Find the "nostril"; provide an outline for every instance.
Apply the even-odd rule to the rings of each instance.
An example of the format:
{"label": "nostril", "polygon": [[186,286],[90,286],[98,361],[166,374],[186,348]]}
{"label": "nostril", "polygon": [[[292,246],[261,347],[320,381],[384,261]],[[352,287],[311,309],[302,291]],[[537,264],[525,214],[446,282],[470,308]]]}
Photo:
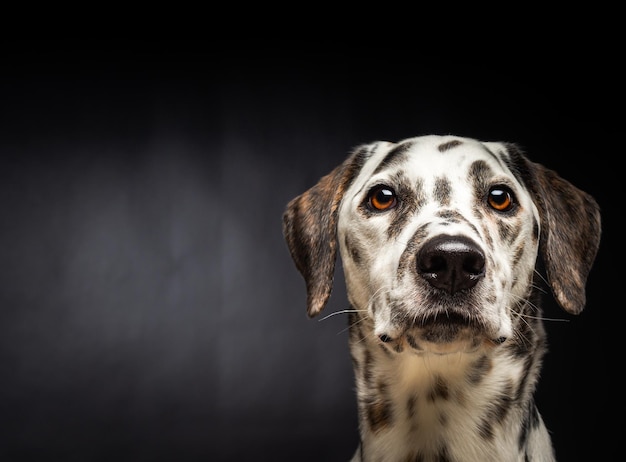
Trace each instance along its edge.
{"label": "nostril", "polygon": [[442,255],[432,252],[424,253],[423,258],[418,259],[418,266],[419,270],[423,273],[436,273],[445,271],[447,266],[446,259]]}
{"label": "nostril", "polygon": [[485,258],[481,249],[471,239],[461,236],[441,235],[426,242],[418,253],[416,262],[418,273],[433,287],[444,290],[452,294],[461,290],[472,288],[484,275],[485,269]]}
{"label": "nostril", "polygon": [[464,257],[462,261],[463,270],[469,274],[477,275],[484,272],[484,267],[485,263],[484,258],[481,253],[476,253],[468,252]]}

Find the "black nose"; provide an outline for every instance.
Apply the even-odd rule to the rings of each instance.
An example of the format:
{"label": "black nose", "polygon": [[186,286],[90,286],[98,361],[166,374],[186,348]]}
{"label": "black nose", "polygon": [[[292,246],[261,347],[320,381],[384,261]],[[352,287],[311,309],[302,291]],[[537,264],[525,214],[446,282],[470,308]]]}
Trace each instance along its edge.
{"label": "black nose", "polygon": [[484,275],[485,269],[485,258],[483,253],[480,249],[471,239],[460,236],[441,235],[430,240],[421,248],[417,255],[417,269],[419,274],[434,287],[453,294],[459,291],[472,288]]}

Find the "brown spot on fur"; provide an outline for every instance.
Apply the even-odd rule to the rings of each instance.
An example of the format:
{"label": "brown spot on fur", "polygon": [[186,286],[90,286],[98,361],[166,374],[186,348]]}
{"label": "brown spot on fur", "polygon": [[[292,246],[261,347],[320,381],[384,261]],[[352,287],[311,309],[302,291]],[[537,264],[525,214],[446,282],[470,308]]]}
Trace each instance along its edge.
{"label": "brown spot on fur", "polygon": [[391,416],[392,418],[390,403],[382,401],[376,401],[371,403],[367,407],[367,416],[369,425],[372,432],[376,433],[391,424]]}
{"label": "brown spot on fur", "polygon": [[391,401],[388,395],[386,384],[379,382],[374,396],[370,396],[365,402],[366,413],[368,423],[372,432],[376,433],[391,425],[393,420],[393,415]]}
{"label": "brown spot on fur", "polygon": [[425,462],[425,460],[424,455],[419,452],[416,453],[407,455],[407,456],[404,462]]}
{"label": "brown spot on fur", "polygon": [[406,403],[407,415],[410,420],[414,417],[415,413],[415,409],[416,405],[417,397],[413,395],[412,395],[408,397],[407,404]]}
{"label": "brown spot on fur", "polygon": [[447,383],[442,376],[436,375],[430,391],[428,397],[430,401],[434,401],[439,398],[446,400],[449,398],[449,387]]}

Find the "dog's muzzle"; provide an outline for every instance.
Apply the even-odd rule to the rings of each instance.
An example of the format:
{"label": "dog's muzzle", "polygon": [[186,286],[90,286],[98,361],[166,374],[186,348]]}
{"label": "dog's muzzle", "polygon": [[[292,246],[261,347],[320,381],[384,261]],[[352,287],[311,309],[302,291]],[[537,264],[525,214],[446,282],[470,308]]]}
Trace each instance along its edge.
{"label": "dog's muzzle", "polygon": [[486,261],[484,252],[473,240],[463,236],[439,235],[424,243],[415,256],[414,268],[421,283],[424,298],[418,316],[406,318],[411,320],[409,324],[404,326],[400,335],[389,335],[385,333],[379,336],[380,340],[393,350],[400,352],[407,346],[416,352],[429,351],[442,354],[460,351],[470,351],[476,349],[486,340],[490,340],[492,344],[498,344],[499,340],[490,339],[489,330],[480,311],[480,300],[474,288],[485,277]]}

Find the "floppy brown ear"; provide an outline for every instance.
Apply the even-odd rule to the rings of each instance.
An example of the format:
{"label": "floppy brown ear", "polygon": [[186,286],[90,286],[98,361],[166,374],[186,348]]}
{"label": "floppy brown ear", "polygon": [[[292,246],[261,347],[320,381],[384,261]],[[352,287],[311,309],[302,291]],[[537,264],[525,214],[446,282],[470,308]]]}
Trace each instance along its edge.
{"label": "floppy brown ear", "polygon": [[317,184],[289,202],[283,215],[283,233],[292,257],[299,271],[305,279],[307,291],[307,312],[310,317],[317,315],[325,306],[331,294],[337,252],[336,247],[337,218],[339,206],[345,192],[365,161],[369,151],[363,146],[356,150],[340,165],[319,180]]}
{"label": "floppy brown ear", "polygon": [[586,301],[586,293],[585,288],[589,272],[597,255],[601,234],[601,221],[599,205],[591,195],[577,188],[554,172],[540,164],[531,162],[524,158],[529,173],[528,184],[533,191],[535,202],[540,212],[541,228],[539,247],[545,266],[547,279],[556,300],[563,309],[571,314],[579,314],[584,308]]}

